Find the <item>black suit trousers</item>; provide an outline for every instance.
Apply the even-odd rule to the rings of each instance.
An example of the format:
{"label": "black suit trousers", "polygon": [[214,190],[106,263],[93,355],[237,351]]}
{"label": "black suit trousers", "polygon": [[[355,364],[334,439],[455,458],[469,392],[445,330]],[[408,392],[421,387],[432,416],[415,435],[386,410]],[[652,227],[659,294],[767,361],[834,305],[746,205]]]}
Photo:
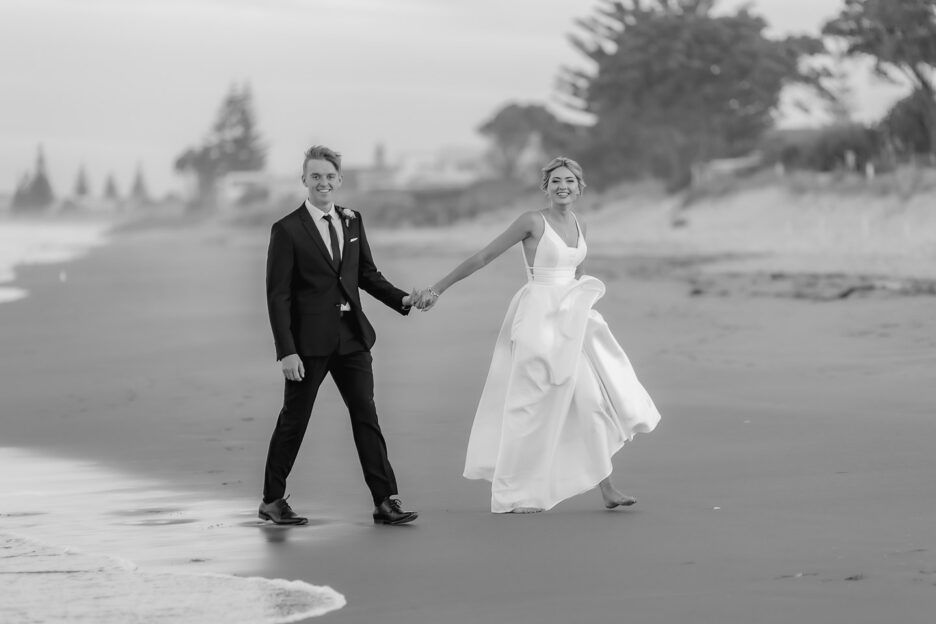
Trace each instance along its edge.
{"label": "black suit trousers", "polygon": [[283,404],[270,442],[266,464],[263,497],[266,503],[285,496],[287,478],[293,466],[308,425],[318,390],[327,373],[331,375],[349,411],[354,441],[368,488],[376,505],[388,497],[398,493],[394,474],[388,459],[387,448],[378,421],[374,399],[374,380],[371,355],[359,338],[350,314],[345,314],[341,320],[339,349],[327,356],[301,356],[306,375],[301,382],[286,381]]}

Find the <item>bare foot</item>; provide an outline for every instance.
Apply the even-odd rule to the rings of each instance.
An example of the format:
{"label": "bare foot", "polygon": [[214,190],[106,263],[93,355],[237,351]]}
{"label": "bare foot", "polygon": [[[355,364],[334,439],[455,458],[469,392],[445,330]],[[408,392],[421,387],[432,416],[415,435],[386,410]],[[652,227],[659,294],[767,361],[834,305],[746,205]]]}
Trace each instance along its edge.
{"label": "bare foot", "polygon": [[636,498],[624,495],[618,492],[615,496],[610,498],[603,495],[606,509],[612,509],[619,506],[630,506],[636,503]]}
{"label": "bare foot", "polygon": [[520,514],[525,514],[538,513],[543,511],[543,508],[527,507],[519,507],[514,509],[509,513]]}
{"label": "bare foot", "polygon": [[611,482],[609,477],[601,482],[599,485],[603,500],[607,509],[613,509],[619,506],[630,506],[636,503],[636,498],[629,496],[623,494],[615,488]]}

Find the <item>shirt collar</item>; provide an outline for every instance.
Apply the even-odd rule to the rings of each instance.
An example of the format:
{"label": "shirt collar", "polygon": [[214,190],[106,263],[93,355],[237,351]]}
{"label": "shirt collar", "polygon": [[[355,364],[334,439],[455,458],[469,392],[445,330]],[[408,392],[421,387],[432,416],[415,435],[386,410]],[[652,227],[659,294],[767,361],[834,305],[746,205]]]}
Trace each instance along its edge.
{"label": "shirt collar", "polygon": [[330,204],[328,212],[323,212],[320,208],[311,203],[309,199],[305,199],[305,205],[311,216],[316,220],[322,219],[325,215],[331,216],[333,220],[336,216],[336,212],[334,203]]}

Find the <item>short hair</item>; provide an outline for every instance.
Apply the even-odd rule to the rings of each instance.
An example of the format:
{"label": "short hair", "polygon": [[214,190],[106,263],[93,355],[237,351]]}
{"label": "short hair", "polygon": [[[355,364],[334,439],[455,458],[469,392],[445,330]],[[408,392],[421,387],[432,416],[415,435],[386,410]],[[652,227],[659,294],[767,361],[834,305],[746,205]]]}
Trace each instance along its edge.
{"label": "short hair", "polygon": [[542,170],[542,174],[541,189],[545,191],[548,187],[548,182],[553,171],[561,167],[565,167],[569,169],[577,179],[579,185],[580,191],[585,189],[586,185],[582,168],[576,161],[564,156],[558,156],[551,160]]}
{"label": "short hair", "polygon": [[323,145],[314,145],[305,151],[302,167],[302,175],[304,176],[306,172],[306,165],[311,160],[324,160],[331,163],[339,174],[341,171],[341,155],[337,152]]}

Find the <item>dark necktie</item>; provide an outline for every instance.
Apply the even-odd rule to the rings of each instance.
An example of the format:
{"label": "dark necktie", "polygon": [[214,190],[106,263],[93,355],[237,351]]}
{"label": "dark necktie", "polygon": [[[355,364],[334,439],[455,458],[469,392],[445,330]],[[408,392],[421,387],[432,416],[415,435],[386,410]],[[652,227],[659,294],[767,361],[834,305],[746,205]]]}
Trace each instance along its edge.
{"label": "dark necktie", "polygon": [[341,258],[338,235],[330,214],[323,217],[328,223],[332,260],[333,267],[338,270],[341,262]]}

